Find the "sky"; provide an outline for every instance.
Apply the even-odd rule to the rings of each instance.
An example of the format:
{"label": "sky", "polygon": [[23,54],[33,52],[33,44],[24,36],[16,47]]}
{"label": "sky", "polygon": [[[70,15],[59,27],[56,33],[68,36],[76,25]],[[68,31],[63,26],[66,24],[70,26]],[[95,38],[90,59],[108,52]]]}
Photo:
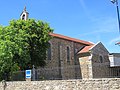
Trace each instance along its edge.
{"label": "sky", "polygon": [[6,26],[9,25],[9,21],[13,19],[19,19],[20,17],[20,15],[26,5],[26,8],[29,13],[29,18],[32,18],[37,20],[41,20],[49,23],[50,27],[54,29],[54,33],[60,34],[74,38],[76,38],[82,40],[93,42],[93,43],[102,42],[107,49],[110,53],[120,53],[120,46],[114,44],[120,41],[120,35],[119,31],[117,18],[116,5],[111,3],[110,0],[2,0],[0,3],[0,25]]}

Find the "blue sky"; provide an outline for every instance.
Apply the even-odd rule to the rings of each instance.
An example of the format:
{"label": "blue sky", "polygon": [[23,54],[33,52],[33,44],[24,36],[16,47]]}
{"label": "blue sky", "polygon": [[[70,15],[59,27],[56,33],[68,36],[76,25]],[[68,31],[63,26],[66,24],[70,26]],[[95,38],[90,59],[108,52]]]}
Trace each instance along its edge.
{"label": "blue sky", "polygon": [[21,13],[25,5],[27,8],[28,13],[29,11],[29,18],[33,18],[37,20],[42,20],[48,22],[53,29],[54,27],[54,32],[60,34],[83,40],[90,41],[96,43],[100,41],[103,43],[110,53],[120,53],[120,46],[114,44],[119,41],[120,41],[120,34],[118,28],[117,15],[116,10],[116,6],[109,1],[111,0],[2,0],[0,4],[0,13],[1,11],[0,18],[0,25],[6,26],[7,25],[8,25],[10,20],[15,19],[19,19]]}

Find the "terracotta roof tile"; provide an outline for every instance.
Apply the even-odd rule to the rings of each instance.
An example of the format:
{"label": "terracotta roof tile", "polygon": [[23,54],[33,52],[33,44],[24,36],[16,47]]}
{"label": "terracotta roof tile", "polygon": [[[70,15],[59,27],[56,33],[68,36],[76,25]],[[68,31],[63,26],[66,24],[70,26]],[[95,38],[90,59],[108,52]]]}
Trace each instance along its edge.
{"label": "terracotta roof tile", "polygon": [[83,53],[89,52],[90,49],[93,45],[89,46],[85,46],[82,50],[78,52],[78,54]]}
{"label": "terracotta roof tile", "polygon": [[51,36],[61,38],[67,40],[76,42],[87,45],[92,45],[94,44],[86,41],[85,41],[73,38],[62,35],[53,33],[48,34],[51,35]]}

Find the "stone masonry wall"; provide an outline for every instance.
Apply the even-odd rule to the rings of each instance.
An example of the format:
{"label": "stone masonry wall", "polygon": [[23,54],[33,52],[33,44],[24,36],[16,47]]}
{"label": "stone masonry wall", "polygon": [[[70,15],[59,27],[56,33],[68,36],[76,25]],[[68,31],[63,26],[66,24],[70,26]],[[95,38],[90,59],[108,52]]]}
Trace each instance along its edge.
{"label": "stone masonry wall", "polygon": [[93,77],[89,75],[91,74],[90,65],[92,68],[91,63],[91,61],[89,59],[90,56],[87,56],[79,58],[81,71],[82,77],[83,78],[91,78]]}
{"label": "stone masonry wall", "polygon": [[107,79],[88,79],[80,80],[82,79],[78,80],[55,80],[51,81],[53,80],[49,81],[23,81],[19,82],[21,81],[17,82],[6,82],[6,86],[4,86],[5,84],[1,82],[0,85],[0,90],[120,90],[120,79],[116,78],[113,79],[111,78]]}
{"label": "stone masonry wall", "polygon": [[[55,37],[50,40],[51,48],[51,60],[46,60],[47,64],[48,65],[44,68],[49,68],[49,72],[48,70],[46,71],[50,73],[47,74],[42,76],[46,76],[46,79],[48,75],[51,76],[49,75],[54,76],[51,78],[55,78],[54,79],[56,78],[69,79],[81,78],[79,77],[81,77],[80,74],[80,70],[78,70],[79,66],[77,67],[75,67],[75,65],[79,65],[78,58],[76,57],[77,55],[76,56],[77,51],[80,51],[78,50],[84,46],[83,44],[82,44],[67,40]],[[70,59],[71,60],[67,61],[67,47],[69,47],[70,53]],[[39,77],[41,77],[40,75]]]}
{"label": "stone masonry wall", "polygon": [[92,55],[92,70],[93,78],[105,78],[110,77],[109,73],[110,71],[110,67],[109,69],[110,65],[109,56],[108,57],[109,53],[105,47],[104,47],[102,43],[98,43],[91,51]]}
{"label": "stone masonry wall", "polygon": [[91,52],[80,54],[79,56],[81,57],[79,58],[81,70],[82,76],[82,78],[105,78],[110,77],[110,73],[109,75],[110,69],[110,65],[109,56],[108,58],[109,53],[105,47],[104,47],[102,43],[99,43],[93,47],[90,51]]}

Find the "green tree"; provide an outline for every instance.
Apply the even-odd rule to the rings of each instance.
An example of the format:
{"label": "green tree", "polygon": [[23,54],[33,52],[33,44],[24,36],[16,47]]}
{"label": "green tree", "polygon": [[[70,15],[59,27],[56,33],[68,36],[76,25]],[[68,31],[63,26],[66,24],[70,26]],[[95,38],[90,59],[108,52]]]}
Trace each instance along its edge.
{"label": "green tree", "polygon": [[8,30],[4,27],[0,27],[0,80],[4,79],[8,79],[6,80],[10,79],[9,75],[10,77],[10,73],[12,73],[12,71],[15,71],[19,69],[18,64],[14,62],[13,63],[12,57],[13,59],[13,52],[12,54],[13,48],[14,43],[10,41],[9,40],[9,34],[8,36],[6,31]]}
{"label": "green tree", "polygon": [[49,46],[48,42],[51,38],[52,37],[48,34],[51,32],[53,32],[53,31],[48,24],[48,23],[40,21],[40,20],[37,21],[33,19],[29,19],[25,21],[23,20],[14,20],[10,21],[10,22],[9,26],[3,27],[1,25],[0,30],[0,75],[1,75],[0,77],[3,78],[2,75],[5,76],[4,74],[8,74],[7,77],[8,79],[9,74],[19,69],[22,70],[26,69],[31,68],[32,65],[44,67],[46,63],[45,64],[46,56],[46,50],[47,50]]}

